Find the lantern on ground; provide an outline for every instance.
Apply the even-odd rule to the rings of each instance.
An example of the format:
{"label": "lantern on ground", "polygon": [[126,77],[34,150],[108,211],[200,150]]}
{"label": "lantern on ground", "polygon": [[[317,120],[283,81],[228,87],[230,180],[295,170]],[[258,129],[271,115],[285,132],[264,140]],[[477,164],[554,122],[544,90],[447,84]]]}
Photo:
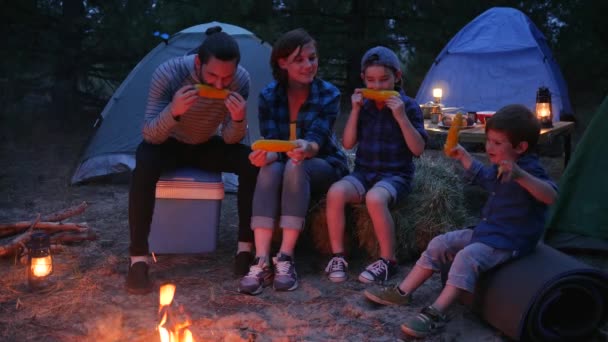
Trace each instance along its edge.
{"label": "lantern on ground", "polygon": [[53,263],[51,253],[49,236],[46,234],[41,232],[32,234],[31,238],[27,245],[28,249],[28,284],[31,290],[40,290],[46,288],[50,283],[50,276],[53,270]]}
{"label": "lantern on ground", "polygon": [[433,88],[432,92],[433,94],[434,102],[437,104],[441,103],[442,95],[442,88]]}
{"label": "lantern on ground", "polygon": [[537,92],[536,97],[536,116],[540,123],[542,128],[548,128],[553,127],[553,117],[552,106],[551,93],[547,87],[540,87]]}

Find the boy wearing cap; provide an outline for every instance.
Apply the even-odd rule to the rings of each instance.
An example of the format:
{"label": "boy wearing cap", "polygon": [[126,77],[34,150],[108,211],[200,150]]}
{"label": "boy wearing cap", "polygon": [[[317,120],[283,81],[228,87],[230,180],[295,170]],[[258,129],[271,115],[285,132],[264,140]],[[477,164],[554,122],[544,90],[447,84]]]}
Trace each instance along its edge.
{"label": "boy wearing cap", "polygon": [[399,94],[390,97],[384,101],[364,99],[362,89],[356,89],[351,97],[352,109],[344,130],[343,139],[343,147],[351,150],[358,142],[354,171],[331,186],[327,194],[327,223],[333,256],[324,271],[332,282],[342,282],[348,278],[348,264],[345,259],[344,250],[344,211],[346,204],[357,203],[365,203],[374,227],[376,237],[380,247],[380,258],[371,264],[357,278],[363,283],[384,282],[396,273],[395,242],[394,224],[389,208],[404,199],[411,192],[414,169],[413,157],[422,155],[428,137],[424,127],[423,114],[418,104],[404,93],[400,86],[402,73],[399,60],[394,51],[382,46],[377,46],[367,51],[361,61],[361,76],[367,88],[374,90],[395,90]]}

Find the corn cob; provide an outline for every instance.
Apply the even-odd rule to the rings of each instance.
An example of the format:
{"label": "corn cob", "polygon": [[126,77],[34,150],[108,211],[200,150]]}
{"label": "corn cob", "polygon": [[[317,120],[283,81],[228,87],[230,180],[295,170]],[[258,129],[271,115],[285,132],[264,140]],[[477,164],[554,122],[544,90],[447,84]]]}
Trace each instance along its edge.
{"label": "corn cob", "polygon": [[195,87],[198,91],[198,95],[202,97],[214,99],[225,99],[230,93],[230,91],[223,89],[219,89],[203,84],[196,84]]}
{"label": "corn cob", "polygon": [[458,144],[458,133],[460,129],[464,124],[463,120],[464,120],[462,113],[457,113],[453,119],[447,135],[446,142],[444,146],[444,153],[449,157],[452,149]]}
{"label": "corn cob", "polygon": [[366,88],[365,88],[361,90],[361,92],[362,96],[367,99],[373,100],[375,101],[384,102],[389,98],[393,96],[399,96],[399,92],[392,90],[377,90]]}
{"label": "corn cob", "polygon": [[287,152],[292,150],[297,147],[296,143],[292,141],[281,140],[267,139],[261,139],[254,142],[251,146],[253,150],[261,150],[269,152]]}

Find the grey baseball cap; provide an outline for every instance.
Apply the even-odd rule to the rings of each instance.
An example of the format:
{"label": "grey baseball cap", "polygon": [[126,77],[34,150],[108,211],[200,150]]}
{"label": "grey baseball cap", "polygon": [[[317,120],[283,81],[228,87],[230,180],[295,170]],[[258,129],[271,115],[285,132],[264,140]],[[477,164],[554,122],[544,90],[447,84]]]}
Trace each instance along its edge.
{"label": "grey baseball cap", "polygon": [[393,68],[395,70],[401,70],[400,62],[396,54],[390,49],[386,47],[382,46],[377,46],[368,50],[364,55],[361,60],[361,71],[363,72],[365,66],[374,65],[380,65]]}

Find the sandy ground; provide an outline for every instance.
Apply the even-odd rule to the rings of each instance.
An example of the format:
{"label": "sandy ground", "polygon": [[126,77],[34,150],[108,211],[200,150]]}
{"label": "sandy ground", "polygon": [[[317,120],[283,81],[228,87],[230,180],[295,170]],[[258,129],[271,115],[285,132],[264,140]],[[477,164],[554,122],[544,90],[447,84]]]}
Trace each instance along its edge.
{"label": "sandy ground", "polygon": [[[72,222],[87,222],[98,234],[98,240],[66,246],[62,252],[55,255],[55,289],[46,294],[29,293],[26,288],[26,268],[11,258],[0,258],[0,340],[8,341],[156,341],[157,337],[158,286],[166,281],[177,285],[176,301],[183,304],[192,317],[191,329],[197,341],[394,341],[406,339],[400,332],[399,326],[403,319],[433,301],[440,289],[439,276],[434,277],[417,292],[412,307],[379,307],[365,300],[361,293],[366,287],[355,279],[368,260],[354,260],[351,264],[351,280],[338,286],[328,281],[322,273],[328,259],[310,250],[299,250],[297,256],[300,287],[294,292],[280,293],[268,288],[261,296],[251,297],[236,292],[238,280],[232,274],[232,258],[236,247],[235,195],[228,194],[222,204],[219,242],[215,253],[204,256],[160,256],[150,269],[157,285],[154,293],[144,296],[128,295],[124,288],[129,243],[127,215],[128,188],[126,184],[93,184],[82,186],[68,186],[69,180],[80,151],[86,142],[86,134],[74,134],[63,130],[40,137],[36,131],[20,137],[5,133],[0,148],[0,223],[33,219],[37,213],[48,214],[86,201],[90,205],[85,212],[68,220]],[[452,320],[444,332],[425,341],[504,341],[509,340],[464,307],[456,304],[450,315]],[[396,281],[402,279],[412,266],[412,262],[401,265]],[[550,160],[560,171],[562,159]]]}

